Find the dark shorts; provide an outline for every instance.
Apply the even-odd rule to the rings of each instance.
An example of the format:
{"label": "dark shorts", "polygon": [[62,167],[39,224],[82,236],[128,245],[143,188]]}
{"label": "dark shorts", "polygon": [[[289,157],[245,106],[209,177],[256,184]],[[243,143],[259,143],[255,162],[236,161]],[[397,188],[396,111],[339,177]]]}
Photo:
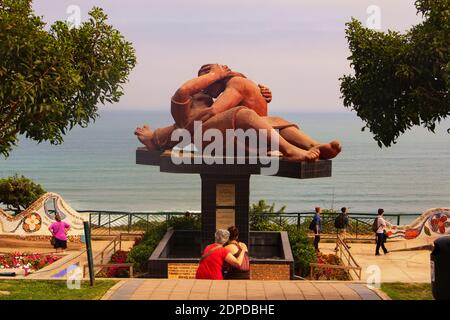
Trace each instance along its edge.
{"label": "dark shorts", "polygon": [[59,248],[66,249],[67,247],[67,240],[62,240],[55,238],[54,247],[55,249]]}

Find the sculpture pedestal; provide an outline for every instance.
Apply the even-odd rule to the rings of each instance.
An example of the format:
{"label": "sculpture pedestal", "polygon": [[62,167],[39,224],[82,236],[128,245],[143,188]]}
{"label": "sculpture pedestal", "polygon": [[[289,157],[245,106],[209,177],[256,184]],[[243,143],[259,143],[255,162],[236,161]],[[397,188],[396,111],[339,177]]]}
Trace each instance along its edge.
{"label": "sculpture pedestal", "polygon": [[240,234],[240,242],[249,243],[249,185],[250,175],[225,175],[201,174],[202,186],[202,197],[201,202],[202,220],[202,243],[203,247],[214,242],[214,234],[217,229],[227,229],[231,226],[235,225],[238,229]]}
{"label": "sculpture pedestal", "polygon": [[[145,148],[139,148],[136,152],[136,164],[159,166],[161,172],[191,174],[200,174],[202,183],[201,192],[201,212],[201,231],[169,230],[153,252],[149,260],[149,277],[162,278],[194,278],[198,262],[205,246],[214,242],[214,234],[217,229],[226,229],[234,224],[239,229],[240,240],[248,245],[250,258],[250,273],[251,279],[267,280],[287,280],[293,277],[294,261],[286,232],[249,232],[249,207],[250,189],[249,184],[251,175],[259,175],[265,166],[256,161],[245,161],[246,164],[225,164],[205,164],[202,160],[196,162],[193,154],[184,155],[192,160],[189,164],[178,161],[175,165],[170,152],[149,151]],[[279,164],[279,169],[273,176],[303,179],[326,177],[331,177],[331,160],[322,160],[314,162],[290,162],[280,159]]]}

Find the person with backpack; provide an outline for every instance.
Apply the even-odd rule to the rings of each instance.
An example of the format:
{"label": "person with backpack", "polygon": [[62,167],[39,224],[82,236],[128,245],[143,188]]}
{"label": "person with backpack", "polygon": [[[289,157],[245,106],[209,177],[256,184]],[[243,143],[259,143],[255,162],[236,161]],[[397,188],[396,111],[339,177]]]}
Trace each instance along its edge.
{"label": "person with backpack", "polygon": [[387,225],[387,223],[383,217],[384,211],[382,208],[378,209],[378,216],[376,217],[372,226],[372,230],[376,233],[376,251],[375,255],[378,256],[381,254],[379,252],[380,246],[385,254],[389,253],[384,244],[385,240],[385,229]]}
{"label": "person with backpack", "polygon": [[309,227],[310,230],[314,232],[314,246],[317,253],[321,252],[320,251],[319,248],[320,237],[320,233],[322,229],[320,213],[321,213],[321,208],[316,206],[315,210],[315,214],[313,218]]}
{"label": "person with backpack", "polygon": [[[348,209],[345,207],[341,207],[341,211],[335,219],[334,224],[335,227],[337,232],[337,237],[339,237],[340,236],[342,240],[348,249],[352,248],[345,243],[346,233],[349,224]],[[336,251],[338,251],[338,242],[336,242],[335,252]]]}

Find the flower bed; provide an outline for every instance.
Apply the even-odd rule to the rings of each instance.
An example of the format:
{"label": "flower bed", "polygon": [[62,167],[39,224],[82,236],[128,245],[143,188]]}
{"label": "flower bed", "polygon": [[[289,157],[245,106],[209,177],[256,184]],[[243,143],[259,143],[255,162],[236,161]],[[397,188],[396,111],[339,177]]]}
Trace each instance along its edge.
{"label": "flower bed", "polygon": [[[126,278],[130,276],[128,267],[110,267],[104,268],[97,274],[97,277],[102,278]],[[109,263],[114,264],[118,264],[127,263],[127,259],[129,255],[130,251],[119,250],[114,253],[111,257]],[[142,241],[142,237],[136,237],[134,241],[133,248],[139,245]]]}
{"label": "flower bed", "polygon": [[[349,274],[348,270],[323,267],[313,267],[313,274],[311,275],[314,280],[351,280],[350,274]],[[326,254],[318,253],[317,258],[317,263],[320,265],[334,265],[338,266],[343,265],[341,259],[337,256],[333,254]]]}
{"label": "flower bed", "polygon": [[14,253],[8,253],[0,256],[0,271],[6,271],[6,269],[21,269],[25,271],[25,275],[34,272],[43,268],[53,263],[61,258],[61,256],[56,256],[52,254],[43,254],[23,253],[18,252]]}
{"label": "flower bed", "polygon": [[[119,278],[129,277],[129,272],[128,267],[110,267],[108,268],[107,269],[107,277],[110,278],[118,277]],[[129,251],[116,251],[111,257],[111,259],[110,263],[126,263],[127,258]]]}

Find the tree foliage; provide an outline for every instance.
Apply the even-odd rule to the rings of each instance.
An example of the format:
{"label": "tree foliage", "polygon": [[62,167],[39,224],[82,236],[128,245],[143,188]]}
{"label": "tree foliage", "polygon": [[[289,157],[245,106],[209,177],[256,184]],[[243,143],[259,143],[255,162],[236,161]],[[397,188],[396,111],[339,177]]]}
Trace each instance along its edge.
{"label": "tree foliage", "polygon": [[344,105],[355,110],[360,118],[366,123],[362,130],[368,128],[373,134],[379,146],[391,146],[401,134],[415,126],[422,126],[433,132],[437,123],[450,115],[449,83],[449,73],[450,5],[450,0],[420,0],[415,2],[418,13],[423,16],[423,22],[413,27],[404,34],[391,31],[385,33],[363,27],[362,23],[355,19],[347,24],[346,35],[351,53],[349,59],[354,70],[354,75],[347,75],[341,78],[341,89]]}
{"label": "tree foliage", "polygon": [[0,179],[0,203],[6,205],[8,209],[13,210],[15,214],[19,213],[28,207],[41,196],[46,193],[42,186],[23,176],[16,175],[4,179]]}
{"label": "tree foliage", "polygon": [[123,93],[123,84],[127,82],[128,75],[136,63],[135,53],[131,44],[124,39],[120,32],[107,23],[107,15],[99,8],[94,8],[89,12],[90,18],[78,27],[71,27],[67,22],[57,21],[46,30],[46,25],[41,18],[34,14],[31,5],[31,0],[0,0],[0,152],[6,157],[18,140],[18,135],[24,135],[39,142],[49,141],[53,144],[62,143],[64,135],[76,125],[85,127],[98,116],[97,109],[98,104],[118,102]]}
{"label": "tree foliage", "polygon": [[282,227],[270,221],[270,217],[265,214],[273,214],[275,213],[280,214],[284,213],[286,206],[282,206],[280,209],[276,210],[275,208],[275,204],[273,203],[270,205],[265,202],[265,200],[259,200],[259,201],[251,205],[249,211],[250,229],[256,231],[269,231],[269,229],[272,231],[281,231]]}

